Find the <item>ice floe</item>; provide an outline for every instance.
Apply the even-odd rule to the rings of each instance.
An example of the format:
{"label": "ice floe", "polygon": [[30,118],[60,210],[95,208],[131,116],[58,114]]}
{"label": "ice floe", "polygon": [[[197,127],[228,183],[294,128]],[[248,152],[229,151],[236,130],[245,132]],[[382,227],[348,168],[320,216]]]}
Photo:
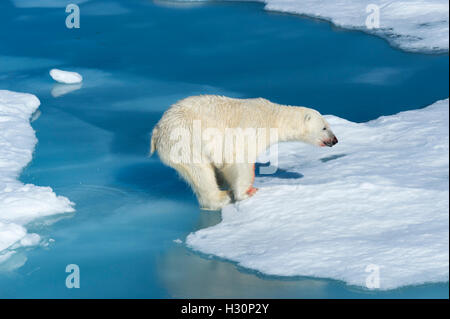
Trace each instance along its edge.
{"label": "ice floe", "polygon": [[[346,28],[354,28],[381,36],[385,38],[394,45],[409,51],[448,51],[449,45],[449,4],[447,0],[426,0],[404,1],[380,0],[376,1],[368,0],[325,1],[321,0],[264,0],[267,10],[286,12],[306,15],[330,20],[333,24]],[[366,23],[368,17],[374,12],[374,8],[379,8],[379,27],[373,28],[369,23],[369,29]]]}
{"label": "ice floe", "polygon": [[82,81],[82,77],[79,73],[75,72],[65,71],[57,69],[51,69],[49,73],[52,78],[56,81],[60,83],[69,84],[74,84],[81,83]]}
{"label": "ice floe", "polygon": [[[408,51],[433,52],[448,52],[449,46],[449,4],[447,0],[417,0],[413,1],[399,0],[338,0],[334,1],[316,0],[256,0],[265,3],[265,10],[304,15],[329,20],[334,24],[344,28],[361,30],[385,38],[394,45]],[[371,24],[375,11],[379,19],[377,24]]]}
{"label": "ice floe", "polygon": [[40,240],[39,234],[28,233],[26,228],[29,223],[37,218],[54,214],[73,211],[73,204],[67,198],[55,195],[50,187],[44,187],[21,183],[18,178],[23,168],[31,161],[34,148],[37,141],[33,130],[29,122],[31,116],[37,109],[40,103],[36,96],[24,93],[19,93],[0,89],[0,263],[15,253],[15,249],[25,246],[37,245]]}
{"label": "ice floe", "polygon": [[200,230],[187,236],[186,243],[192,249],[236,262],[241,266],[271,275],[330,278],[365,287],[376,271],[380,289],[390,289],[406,285],[448,281],[449,259],[449,100],[445,99],[425,108],[382,117],[366,123],[355,123],[333,116],[326,116],[340,141],[334,148],[317,148],[299,143],[284,143],[279,145],[279,172],[274,175],[260,175],[255,181],[260,190],[253,198],[223,208],[222,222],[212,227]]}

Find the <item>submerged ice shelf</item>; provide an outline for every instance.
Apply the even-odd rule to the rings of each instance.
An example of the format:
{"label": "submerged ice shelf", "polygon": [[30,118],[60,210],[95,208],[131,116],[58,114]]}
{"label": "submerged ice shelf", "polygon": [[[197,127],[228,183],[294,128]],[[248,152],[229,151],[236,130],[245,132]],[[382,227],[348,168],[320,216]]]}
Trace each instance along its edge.
{"label": "submerged ice shelf", "polygon": [[39,234],[27,233],[26,225],[37,218],[54,214],[73,211],[72,203],[66,198],[55,194],[50,187],[42,187],[29,184],[24,184],[17,180],[21,171],[31,160],[34,147],[37,141],[34,131],[29,123],[30,116],[37,110],[40,103],[36,96],[29,94],[0,90],[0,263],[13,254],[18,247],[36,245],[40,240]]}
{"label": "submerged ice shelf", "polygon": [[352,285],[365,286],[368,275],[367,267],[378,267],[380,274],[380,289],[390,289],[406,285],[448,281],[449,261],[449,135],[449,102],[448,98],[422,109],[387,116],[365,123],[355,123],[333,116],[326,116],[340,142],[330,150],[297,143],[279,144],[279,169],[290,174],[261,175],[255,181],[261,190],[250,199],[225,207],[222,212],[222,223],[193,233],[186,238],[187,245],[195,250],[237,262],[241,266],[271,275],[320,277],[341,280]]}

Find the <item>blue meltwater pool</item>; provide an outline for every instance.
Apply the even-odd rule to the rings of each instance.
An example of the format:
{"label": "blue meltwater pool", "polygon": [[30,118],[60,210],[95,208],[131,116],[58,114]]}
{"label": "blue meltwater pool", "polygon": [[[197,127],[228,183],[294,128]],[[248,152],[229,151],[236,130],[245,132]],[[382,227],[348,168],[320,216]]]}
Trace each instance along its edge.
{"label": "blue meltwater pool", "polygon": [[[79,29],[67,29],[65,6],[29,6],[20,0],[0,2],[0,89],[31,93],[40,99],[40,116],[31,123],[38,140],[32,160],[19,177],[21,182],[51,187],[55,193],[66,197],[75,203],[75,212],[38,219],[27,226],[28,232],[39,234],[46,245],[19,248],[0,268],[0,298],[139,298],[204,297],[323,298],[449,298],[448,282],[403,287],[382,291],[353,286],[337,280],[307,277],[270,276],[241,267],[235,263],[188,249],[184,243],[186,235],[221,222],[221,213],[202,211],[190,189],[171,168],[164,166],[156,156],[148,157],[150,132],[165,110],[178,99],[197,94],[216,94],[239,98],[262,97],[281,104],[302,105],[355,122],[364,122],[403,111],[422,108],[449,95],[449,54],[408,53],[393,47],[385,40],[362,32],[340,29],[327,22],[299,16],[265,11],[263,4],[246,2],[207,2],[183,3],[141,0],[88,1],[80,3],[81,24]],[[83,84],[66,86],[53,81],[47,72],[53,68],[75,71],[83,76]],[[66,289],[67,264],[78,264],[81,274],[80,289]]]}

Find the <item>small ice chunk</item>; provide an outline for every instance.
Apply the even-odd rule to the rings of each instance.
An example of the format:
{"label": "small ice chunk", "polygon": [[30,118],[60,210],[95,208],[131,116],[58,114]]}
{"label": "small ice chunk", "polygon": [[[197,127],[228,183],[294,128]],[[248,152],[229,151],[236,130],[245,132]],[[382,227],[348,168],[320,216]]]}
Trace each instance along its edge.
{"label": "small ice chunk", "polygon": [[181,244],[183,241],[182,240],[177,238],[178,239],[173,240],[174,243]]}
{"label": "small ice chunk", "polygon": [[30,233],[32,234],[28,234],[23,237],[20,242],[21,246],[34,246],[38,244],[40,240],[41,239],[39,235],[35,233]]}
{"label": "small ice chunk", "polygon": [[49,73],[52,78],[56,81],[60,83],[71,84],[73,84],[82,82],[82,77],[79,73],[75,72],[65,71],[57,69],[51,69]]}

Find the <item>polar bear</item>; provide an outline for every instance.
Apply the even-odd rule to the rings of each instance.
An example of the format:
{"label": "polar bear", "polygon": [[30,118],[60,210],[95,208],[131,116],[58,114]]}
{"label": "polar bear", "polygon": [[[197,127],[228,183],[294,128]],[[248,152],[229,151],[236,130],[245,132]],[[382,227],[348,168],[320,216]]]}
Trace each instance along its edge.
{"label": "polar bear", "polygon": [[[266,150],[271,144],[288,141],[298,141],[320,146],[334,146],[338,141],[327,122],[318,111],[309,108],[276,104],[262,98],[241,99],[212,95],[202,95],[185,98],[172,105],[163,115],[152,131],[150,155],[156,150],[162,162],[176,170],[191,186],[197,197],[202,209],[217,210],[230,202],[243,200],[253,195],[257,190],[253,185],[255,175],[254,166],[257,156]],[[221,184],[229,189],[222,189]]]}

